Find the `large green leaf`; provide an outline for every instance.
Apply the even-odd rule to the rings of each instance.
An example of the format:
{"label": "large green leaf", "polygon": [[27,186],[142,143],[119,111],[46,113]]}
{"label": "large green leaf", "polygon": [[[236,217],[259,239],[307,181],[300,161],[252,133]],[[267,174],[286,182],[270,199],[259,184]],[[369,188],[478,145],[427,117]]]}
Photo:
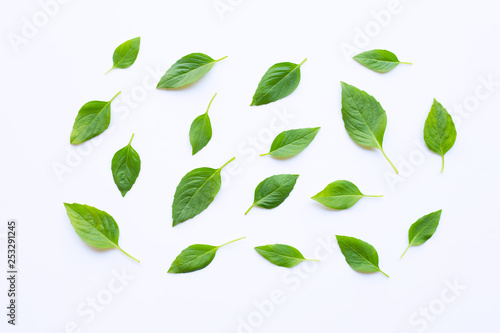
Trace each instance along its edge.
{"label": "large green leaf", "polygon": [[181,180],[176,190],[172,207],[173,227],[199,214],[207,208],[212,202],[219,191],[221,186],[221,178],[220,173],[223,167],[235,159],[234,156],[231,160],[218,169],[204,167],[195,169],[187,173]]}
{"label": "large green leaf", "polygon": [[298,87],[300,80],[300,66],[308,59],[305,59],[302,63],[296,64],[288,62],[278,63],[269,68],[260,81],[252,100],[251,106],[255,106],[267,104],[281,99],[289,95]]}
{"label": "large green leaf", "polygon": [[112,216],[105,212],[91,206],[74,203],[72,204],[64,203],[70,221],[76,232],[83,241],[92,246],[103,249],[116,248],[118,249],[135,261],[140,262],[138,260],[127,253],[118,245],[119,233],[119,228]]}
{"label": "large green leaf", "polygon": [[180,88],[195,82],[208,73],[214,64],[228,57],[226,57],[216,60],[213,59],[209,56],[202,53],[192,53],[181,58],[173,65],[169,68],[160,80],[156,88]]}
{"label": "large green leaf", "polygon": [[438,226],[441,217],[442,209],[424,216],[419,219],[410,227],[408,235],[409,240],[409,244],[407,248],[401,257],[402,258],[407,251],[411,246],[415,246],[420,245],[426,242],[435,232]]}
{"label": "large green leaf", "polygon": [[305,259],[301,252],[295,248],[291,246],[282,244],[273,244],[271,245],[267,245],[255,247],[255,250],[266,259],[272,263],[278,266],[290,268],[295,266],[299,264],[304,261],[319,261],[314,259]]}
{"label": "large green leaf", "polygon": [[285,131],[277,135],[272,144],[269,153],[263,154],[260,156],[270,155],[276,157],[283,157],[283,158],[295,156],[306,148],[312,141],[314,139],[320,128],[319,126],[315,128],[307,128],[297,129]]}
{"label": "large green leaf", "polygon": [[379,267],[379,260],[377,252],[373,246],[361,240],[352,237],[336,235],[336,237],[340,248],[347,262],[354,270],[365,273],[380,272],[388,277],[388,275],[381,271]]}
{"label": "large green leaf", "polygon": [[346,209],[351,207],[359,201],[363,197],[383,197],[380,195],[366,195],[362,194],[356,185],[349,181],[345,180],[339,180],[331,183],[322,191],[311,198],[317,201],[330,208],[337,209]]}
{"label": "large green leaf", "polygon": [[442,157],[442,166],[441,173],[444,169],[444,156],[453,146],[456,140],[457,132],[451,116],[443,106],[438,101],[434,99],[434,101],[425,123],[424,132],[424,139],[428,148]]}
{"label": "large green leaf", "polygon": [[342,91],[342,116],[346,130],[351,138],[357,143],[363,146],[372,147],[379,149],[396,172],[398,172],[383,150],[382,145],[387,122],[386,113],[377,100],[366,92],[341,81]]}
{"label": "large green leaf", "polygon": [[73,129],[70,136],[70,144],[80,144],[102,133],[109,127],[111,115],[111,111],[110,107],[111,103],[121,92],[118,92],[109,102],[99,101],[91,101],[82,106],[78,113],[74,123]]}
{"label": "large green leaf", "polygon": [[255,190],[254,198],[254,202],[250,208],[246,211],[245,215],[255,206],[270,209],[277,207],[287,198],[294,187],[299,175],[285,174],[275,175],[267,178],[260,183],[258,185]]}
{"label": "large green leaf", "polygon": [[129,40],[123,43],[116,48],[113,54],[113,66],[108,72],[115,68],[127,68],[131,66],[135,61],[138,55],[140,46],[140,36]]}
{"label": "large green leaf", "polygon": [[141,162],[139,154],[135,150],[131,145],[132,140],[134,136],[132,134],[129,144],[125,147],[117,151],[113,157],[111,167],[114,181],[123,196],[131,189],[135,182],[139,174],[141,166]]}
{"label": "large green leaf", "polygon": [[364,52],[352,57],[361,64],[370,69],[376,72],[385,73],[391,70],[399,64],[412,64],[407,62],[400,62],[395,54],[386,50],[377,49]]}

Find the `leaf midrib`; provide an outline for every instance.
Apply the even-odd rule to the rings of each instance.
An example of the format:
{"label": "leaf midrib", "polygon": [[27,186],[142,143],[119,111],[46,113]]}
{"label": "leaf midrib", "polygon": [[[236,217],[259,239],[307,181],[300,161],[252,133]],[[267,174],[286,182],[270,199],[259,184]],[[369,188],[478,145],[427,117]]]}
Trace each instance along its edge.
{"label": "leaf midrib", "polygon": [[289,146],[290,146],[296,142],[300,140],[302,140],[309,136],[313,135],[316,131],[316,134],[318,130],[316,130],[311,132],[310,132],[303,136],[285,145],[280,147],[273,151],[270,151],[269,155],[270,154],[275,153],[287,148]]}
{"label": "leaf midrib", "polygon": [[120,63],[124,60],[126,56],[128,56],[131,51],[132,53],[132,51],[136,44],[135,40],[133,43],[133,44],[125,54],[125,55],[112,67],[117,68]]}
{"label": "leaf midrib", "polygon": [[118,244],[116,243],[115,243],[105,235],[98,229],[87,221],[83,216],[72,208],[70,207],[71,210],[76,214],[91,227],[94,229],[105,238],[110,242],[117,248],[120,248]]}
{"label": "leaf midrib", "polygon": [[369,263],[371,265],[377,269],[377,271],[380,271],[380,269],[379,267],[375,265],[361,254],[353,247],[348,243],[344,241],[344,244],[354,251],[355,253],[365,261]]}
{"label": "leaf midrib", "polygon": [[269,92],[283,80],[294,71],[301,67],[300,63],[295,65],[297,66],[290,71],[277,82],[268,89],[265,94],[261,96],[258,100],[259,101],[261,100],[269,94]]}
{"label": "leaf midrib", "polygon": [[[85,129],[91,126],[91,125],[94,126],[94,123],[99,116],[104,110],[112,101],[112,100],[107,102],[106,103],[100,111],[99,111],[88,125],[82,125],[76,128],[78,130],[83,127]],[[80,137],[83,133],[83,131],[81,131],[75,139],[75,140]],[[80,122],[82,119],[81,117]]]}
{"label": "leaf midrib", "polygon": [[429,224],[435,220],[435,217],[433,217],[429,222],[425,224],[425,228],[422,228],[421,231],[416,234],[411,241],[409,245],[409,246],[413,246],[412,245],[417,237],[418,237]]}
{"label": "leaf midrib", "polygon": [[265,196],[258,200],[254,202],[253,206],[258,206],[263,200],[270,196],[275,192],[284,187],[293,180],[288,180],[285,184],[281,185]]}

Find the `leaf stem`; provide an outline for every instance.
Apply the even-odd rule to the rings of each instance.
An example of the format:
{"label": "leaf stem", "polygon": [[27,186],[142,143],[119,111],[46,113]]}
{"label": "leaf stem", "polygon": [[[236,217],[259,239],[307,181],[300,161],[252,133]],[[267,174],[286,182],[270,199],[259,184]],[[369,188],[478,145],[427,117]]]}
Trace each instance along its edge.
{"label": "leaf stem", "polygon": [[399,173],[395,166],[394,165],[387,156],[382,148],[380,148],[381,151],[386,159],[390,164],[396,173],[397,174]]}
{"label": "leaf stem", "polygon": [[442,174],[444,170],[444,166],[445,162],[444,159],[444,155],[440,155],[442,156],[442,167],[441,172]]}
{"label": "leaf stem", "polygon": [[130,146],[132,141],[134,137],[134,133],[133,133],[128,145]]}
{"label": "leaf stem", "polygon": [[121,91],[120,91],[110,100],[109,104],[110,103],[120,94],[121,94]]}
{"label": "leaf stem", "polygon": [[205,113],[206,114],[208,114],[208,112],[212,103],[212,102],[216,96],[218,94],[216,93],[215,93],[211,100],[210,101],[210,102]]}
{"label": "leaf stem", "polygon": [[305,62],[307,61],[307,58],[306,58],[297,66],[299,67]]}
{"label": "leaf stem", "polygon": [[410,243],[404,252],[401,256],[400,259],[402,259],[405,254],[408,250],[410,248],[411,244]]}
{"label": "leaf stem", "polygon": [[115,64],[113,67],[103,74],[107,74],[108,73],[115,68]]}
{"label": "leaf stem", "polygon": [[225,243],[219,246],[218,247],[218,248],[222,247],[231,243],[233,243],[240,240],[244,239],[247,237],[242,237],[237,239],[236,239],[232,241]]}
{"label": "leaf stem", "polygon": [[383,195],[362,195],[365,197],[383,197]]}
{"label": "leaf stem", "polygon": [[225,56],[217,60],[214,61],[217,62],[218,62],[227,58],[229,56]]}
{"label": "leaf stem", "polygon": [[401,64],[414,65],[410,62],[398,62]]}
{"label": "leaf stem", "polygon": [[389,278],[389,276],[381,270],[379,268],[379,272],[383,274],[384,275]]}
{"label": "leaf stem", "polygon": [[223,168],[234,160],[235,160],[235,157],[232,158],[221,167],[217,170],[219,170],[223,169]]}
{"label": "leaf stem", "polygon": [[270,154],[270,152],[262,154],[259,155],[261,156],[265,156]]}
{"label": "leaf stem", "polygon": [[307,261],[311,261],[320,262],[320,260],[316,259],[304,259]]}
{"label": "leaf stem", "polygon": [[253,204],[252,205],[245,213],[246,216],[250,210],[254,207],[255,203]]}
{"label": "leaf stem", "polygon": [[120,247],[118,246],[117,248],[123,253],[129,257],[130,258],[139,263],[140,263],[140,260],[137,259],[132,256],[125,251]]}

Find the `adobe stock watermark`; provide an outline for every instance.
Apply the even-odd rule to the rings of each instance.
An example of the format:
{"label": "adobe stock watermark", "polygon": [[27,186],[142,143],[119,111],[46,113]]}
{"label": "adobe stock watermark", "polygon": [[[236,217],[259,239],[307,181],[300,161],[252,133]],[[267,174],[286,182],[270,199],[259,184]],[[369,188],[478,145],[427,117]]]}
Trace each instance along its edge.
{"label": "adobe stock watermark", "polygon": [[56,333],[79,333],[84,332],[84,326],[87,325],[93,321],[99,313],[103,312],[108,307],[109,307],[114,298],[125,290],[131,281],[135,280],[135,276],[131,275],[123,269],[120,272],[114,269],[110,271],[112,276],[108,281],[104,288],[101,289],[96,292],[77,305],[76,312],[78,318],[67,322],[62,329],[55,332]]}
{"label": "adobe stock watermark", "polygon": [[[454,121],[457,130],[463,125],[465,120],[469,118],[471,114],[477,111],[483,102],[490,98],[497,90],[500,86],[500,82],[493,78],[493,74],[489,74],[487,77],[479,76],[478,80],[479,82],[472,93],[465,97],[461,102],[457,103],[451,108],[447,108]],[[387,171],[385,174],[385,178],[392,191],[395,191],[398,185],[404,182],[415,173],[418,167],[422,166],[429,156],[436,155],[427,148],[422,138],[414,141],[415,146],[408,156],[399,156],[396,163],[399,174]]]}
{"label": "adobe stock watermark", "polygon": [[20,27],[19,32],[7,32],[7,38],[11,46],[16,53],[20,52],[22,46],[27,44],[36,37],[37,37],[40,31],[48,25],[53,18],[57,16],[60,11],[62,5],[68,4],[71,0],[40,0],[38,3],[38,9],[29,17],[23,16],[21,19],[22,22]]}
{"label": "adobe stock watermark", "polygon": [[74,169],[81,165],[85,157],[89,156],[95,148],[102,144],[108,135],[113,132],[118,120],[123,121],[130,116],[131,110],[135,109],[147,98],[151,91],[156,90],[156,84],[162,76],[163,72],[157,64],[155,70],[151,67],[146,67],[146,74],[140,83],[132,88],[129,93],[124,92],[117,96],[111,108],[112,116],[112,122],[108,129],[98,136],[82,144],[76,145],[67,144],[65,147],[66,152],[63,160],[52,162],[51,166],[54,173],[59,182],[63,182],[65,175],[72,173]]}
{"label": "adobe stock watermark", "polygon": [[441,291],[439,295],[431,300],[424,306],[419,307],[416,311],[411,314],[408,321],[412,329],[400,333],[418,332],[419,333],[425,332],[432,323],[439,319],[441,315],[448,311],[451,306],[462,294],[468,287],[464,285],[462,285],[456,277],[453,281],[445,280],[444,283],[445,287]]}
{"label": "adobe stock watermark", "polygon": [[212,6],[214,9],[217,15],[221,21],[224,21],[226,17],[226,14],[232,12],[243,3],[243,0],[216,0],[212,2]]}
{"label": "adobe stock watermark", "polygon": [[244,164],[259,158],[260,154],[265,153],[276,136],[281,132],[285,130],[290,123],[296,116],[285,108],[281,109],[273,108],[270,110],[273,114],[267,125],[259,130],[258,133],[249,136],[238,145],[236,155],[236,160],[225,167],[221,172],[222,184],[223,187],[227,186],[230,182],[231,178],[241,174],[244,169]]}
{"label": "adobe stock watermark", "polygon": [[[295,292],[311,277],[313,273],[317,271],[319,266],[317,262],[306,261],[290,270],[288,270],[282,275],[281,282],[283,286],[272,290],[266,299],[253,301],[253,310],[247,314],[236,318],[237,324],[236,329],[236,333],[254,333],[256,329],[264,325],[267,319],[271,317],[275,312],[279,305],[285,303],[290,294]],[[333,254],[337,245],[334,237],[326,237],[324,238],[317,238],[318,245],[313,249],[313,258],[317,259],[323,262],[329,259]]]}
{"label": "adobe stock watermark", "polygon": [[394,17],[402,13],[407,2],[418,1],[416,0],[390,0],[384,8],[379,10],[369,12],[371,19],[362,26],[356,26],[354,30],[354,36],[350,42],[342,42],[339,46],[346,60],[351,60],[353,56],[365,50],[371,44],[372,40],[381,34],[383,30],[390,25]]}

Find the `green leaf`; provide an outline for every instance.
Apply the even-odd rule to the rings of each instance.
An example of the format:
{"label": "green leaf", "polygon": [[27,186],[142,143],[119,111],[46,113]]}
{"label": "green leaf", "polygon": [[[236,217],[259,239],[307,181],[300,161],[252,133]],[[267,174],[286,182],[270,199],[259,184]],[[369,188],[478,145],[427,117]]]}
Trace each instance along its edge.
{"label": "green leaf", "polygon": [[297,129],[285,131],[277,135],[272,144],[269,153],[261,154],[261,156],[270,155],[276,157],[291,157],[296,155],[305,149],[312,141],[314,139],[320,128],[319,126],[315,128],[309,128]]}
{"label": "green leaf", "polygon": [[342,90],[342,116],[346,130],[351,138],[357,143],[363,146],[372,147],[379,149],[387,160],[392,166],[396,173],[398,173],[396,168],[389,159],[382,148],[384,133],[386,128],[387,120],[386,113],[377,100],[366,92],[348,84],[341,82]]}
{"label": "green leaf", "polygon": [[258,185],[255,190],[254,198],[254,202],[250,208],[245,212],[245,216],[254,206],[257,206],[268,209],[274,208],[278,206],[287,198],[294,187],[299,175],[285,174],[275,175],[267,178],[260,183]]}
{"label": "green leaf", "polygon": [[176,258],[169,269],[167,273],[187,273],[195,271],[200,270],[206,267],[212,262],[215,257],[217,250],[222,247],[229,244],[245,238],[246,237],[244,237],[237,239],[219,246],[215,246],[200,244],[195,244],[188,247],[181,252]]}
{"label": "green leaf", "polygon": [[425,123],[424,132],[424,139],[427,146],[431,151],[441,155],[442,159],[442,166],[441,173],[444,171],[444,156],[453,146],[456,140],[457,134],[455,126],[451,116],[443,106],[438,101],[434,99],[434,101]]}
{"label": "green leaf", "polygon": [[440,210],[429,214],[422,217],[412,224],[409,230],[408,236],[409,240],[409,244],[401,257],[402,258],[407,251],[411,246],[415,246],[420,245],[426,242],[435,232],[438,226],[441,216],[442,210]]}
{"label": "green leaf", "polygon": [[118,92],[109,102],[99,101],[91,101],[82,106],[78,113],[74,123],[73,129],[70,136],[70,143],[76,145],[84,142],[95,137],[105,131],[109,127],[111,115],[110,103],[122,92]]}
{"label": "green leaf", "polygon": [[141,162],[139,154],[132,148],[131,144],[134,134],[132,134],[129,144],[125,147],[117,151],[113,157],[111,167],[114,181],[121,193],[124,198],[127,192],[131,189],[135,182],[140,172]]}
{"label": "green leaf", "polygon": [[355,60],[364,66],[376,72],[383,73],[389,72],[391,70],[399,64],[407,64],[411,65],[411,63],[405,62],[400,62],[395,54],[386,50],[377,49],[369,51],[363,52],[353,57],[354,61]]}
{"label": "green leaf", "polygon": [[64,203],[70,221],[76,232],[83,241],[92,246],[103,249],[116,248],[135,261],[140,262],[138,260],[127,253],[118,245],[119,233],[119,228],[112,216],[105,212],[90,206],[74,203],[72,204]]}
{"label": "green leaf", "polygon": [[208,56],[202,53],[193,53],[183,57],[168,69],[159,82],[157,88],[163,88],[167,89],[174,88],[180,88],[195,82],[208,73],[214,64],[228,57],[227,56],[217,60],[215,60]]}
{"label": "green leaf", "polygon": [[210,119],[208,113],[213,100],[218,93],[215,93],[210,102],[205,113],[197,117],[192,123],[189,134],[189,137],[192,148],[192,155],[196,154],[199,151],[208,144],[212,136],[212,129]]}
{"label": "green leaf", "polygon": [[234,156],[231,160],[218,169],[204,167],[195,169],[186,174],[181,180],[176,190],[172,207],[173,227],[199,214],[207,208],[212,202],[219,191],[221,186],[221,177],[220,173],[223,167],[224,167],[235,159]]}
{"label": "green leaf", "polygon": [[300,80],[300,66],[308,59],[305,59],[302,63],[296,64],[288,62],[278,63],[269,68],[260,81],[252,101],[251,106],[265,105],[279,100],[289,95],[298,87]]}
{"label": "green leaf", "polygon": [[366,195],[362,194],[356,185],[349,181],[345,180],[339,180],[331,183],[322,191],[312,197],[312,199],[330,208],[336,209],[340,210],[350,208],[355,204],[363,197],[382,197],[382,195]]}
{"label": "green leaf", "polygon": [[377,252],[373,246],[361,240],[351,237],[337,235],[336,237],[341,251],[347,262],[354,270],[365,273],[380,272],[388,277],[389,276],[379,269],[379,260]]}
{"label": "green leaf", "polygon": [[123,43],[116,48],[113,54],[113,67],[105,73],[107,73],[115,68],[127,68],[131,66],[135,61],[138,55],[139,50],[140,46],[140,36],[129,40]]}
{"label": "green leaf", "polygon": [[313,259],[305,259],[299,250],[291,246],[282,244],[274,244],[272,245],[267,245],[255,247],[255,250],[266,259],[272,263],[278,266],[284,267],[291,268],[299,264],[304,261],[320,261]]}

